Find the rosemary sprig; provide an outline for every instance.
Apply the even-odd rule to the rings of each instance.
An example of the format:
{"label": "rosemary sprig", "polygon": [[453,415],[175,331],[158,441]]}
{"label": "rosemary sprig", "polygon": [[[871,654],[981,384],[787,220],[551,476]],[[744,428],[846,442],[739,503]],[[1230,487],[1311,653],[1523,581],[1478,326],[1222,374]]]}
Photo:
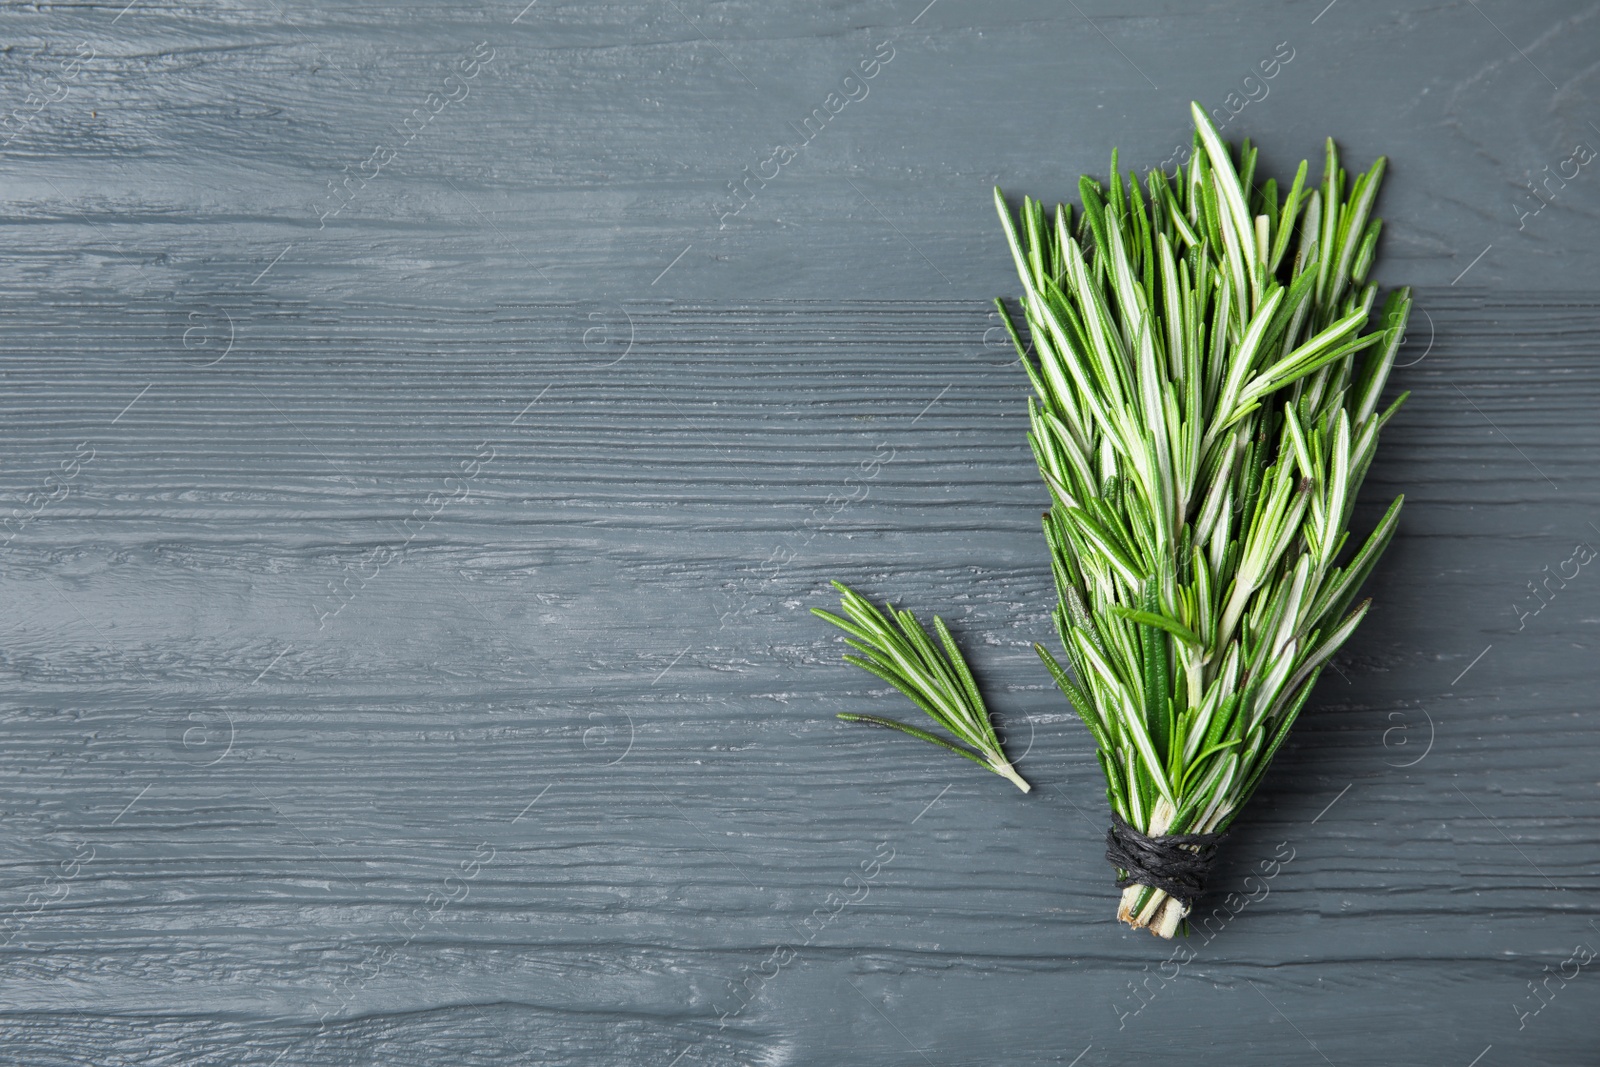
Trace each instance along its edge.
{"label": "rosemary sprig", "polygon": [[838,714],[839,719],[897,730],[962,755],[1012,782],[1025,793],[1032,787],[1018,775],[1004,753],[970,669],[941,617],[935,616],[934,625],[943,649],[935,645],[913,614],[885,604],[889,617],[842,583],[835,582],[846,618],[813,607],[813,613],[851,634],[844,641],[864,655],[845,654],[843,658],[893,685],[961,743],[955,743],[913,726],[877,716],[848,713]]}
{"label": "rosemary sprig", "polygon": [[[1032,384],[1029,437],[1053,505],[1043,520],[1059,602],[1053,614],[1071,675],[1039,644],[1035,649],[1097,742],[1111,808],[1145,836],[1213,833],[1225,829],[1257,786],[1328,660],[1358,626],[1370,602],[1352,603],[1395,531],[1401,500],[1396,499],[1359,552],[1347,554],[1348,522],[1382,428],[1406,396],[1378,410],[1412,301],[1404,288],[1387,298],[1376,330],[1364,333],[1377,290],[1367,280],[1382,223],[1371,215],[1386,160],[1350,181],[1328,140],[1321,186],[1307,189],[1305,162],[1281,199],[1275,180],[1253,186],[1257,151],[1246,141],[1236,158],[1196,104],[1196,152],[1175,185],[1160,171],[1122,181],[1113,152],[1110,186],[1082,178],[1080,218],[1025,197],[1015,220],[998,189],[996,200],[1023,289],[1021,306],[1036,354],[1031,357],[998,300]],[[1188,908],[1162,891],[1135,883],[1124,891],[1118,916],[1169,938]]]}

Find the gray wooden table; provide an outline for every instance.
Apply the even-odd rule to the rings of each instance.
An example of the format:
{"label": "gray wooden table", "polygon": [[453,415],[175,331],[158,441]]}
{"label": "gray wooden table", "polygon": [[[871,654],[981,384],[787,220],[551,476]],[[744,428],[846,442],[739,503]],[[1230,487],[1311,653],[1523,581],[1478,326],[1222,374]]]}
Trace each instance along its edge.
{"label": "gray wooden table", "polygon": [[[3,519],[0,1062],[32,1065],[929,1064],[1592,1064],[1600,992],[1595,708],[1600,476],[1597,471],[1600,8],[1490,0],[1395,11],[1355,1],[1194,5],[717,2],[410,4],[8,4],[0,16]],[[1413,390],[1363,494],[1362,521],[1404,491],[1403,532],[1372,585],[1376,608],[1325,681],[1221,859],[1201,930],[1178,948],[1120,927],[1101,838],[1107,813],[1090,743],[1028,648],[1049,636],[1050,583],[1025,432],[1025,384],[987,303],[1015,289],[989,189],[1072,200],[1079,173],[1158,165],[1185,141],[1190,98],[1215,108],[1281,178],[1333,133],[1354,164],[1391,156],[1379,282],[1417,286],[1418,310],[1393,386]],[[839,660],[836,636],[808,615],[835,577],[953,622],[990,691],[1033,796],[907,739],[837,723],[836,711],[903,709]]]}

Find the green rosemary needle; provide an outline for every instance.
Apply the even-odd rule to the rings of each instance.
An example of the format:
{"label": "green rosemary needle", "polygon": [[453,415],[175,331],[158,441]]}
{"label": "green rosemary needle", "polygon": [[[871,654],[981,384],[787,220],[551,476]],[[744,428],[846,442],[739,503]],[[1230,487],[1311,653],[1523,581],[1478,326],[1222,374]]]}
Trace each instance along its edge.
{"label": "green rosemary needle", "polygon": [[846,618],[813,607],[812,612],[847,632],[845,642],[863,654],[842,657],[896,687],[961,744],[907,724],[877,716],[841,713],[839,719],[897,730],[962,755],[1014,783],[1023,793],[1032,790],[1006,757],[970,669],[942,619],[935,615],[934,625],[943,649],[935,645],[913,614],[885,604],[889,617],[842,583],[835,582]]}

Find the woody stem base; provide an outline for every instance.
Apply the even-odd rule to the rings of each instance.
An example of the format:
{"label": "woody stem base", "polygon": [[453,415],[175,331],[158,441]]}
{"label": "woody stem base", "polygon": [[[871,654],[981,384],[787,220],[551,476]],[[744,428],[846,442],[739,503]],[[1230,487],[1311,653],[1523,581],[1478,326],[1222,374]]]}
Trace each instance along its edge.
{"label": "woody stem base", "polygon": [[1189,912],[1189,907],[1162,890],[1136,884],[1123,889],[1117,917],[1136,929],[1148,929],[1153,935],[1168,939],[1173,937],[1181,921]]}

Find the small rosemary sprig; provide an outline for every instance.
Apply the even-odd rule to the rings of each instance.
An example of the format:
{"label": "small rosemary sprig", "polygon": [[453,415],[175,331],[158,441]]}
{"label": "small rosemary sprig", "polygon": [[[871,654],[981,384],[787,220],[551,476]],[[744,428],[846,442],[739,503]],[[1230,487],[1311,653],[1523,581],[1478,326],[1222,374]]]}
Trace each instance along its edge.
{"label": "small rosemary sprig", "polygon": [[929,732],[897,721],[870,715],[840,713],[839,719],[897,730],[962,755],[1014,783],[1024,793],[1032,787],[1018,775],[1004,753],[970,669],[941,617],[935,616],[934,625],[943,649],[935,645],[913,614],[885,604],[889,617],[842,583],[835,582],[846,618],[813,607],[813,613],[851,634],[844,641],[864,655],[844,654],[844,659],[890,683],[963,744],[954,743]]}

